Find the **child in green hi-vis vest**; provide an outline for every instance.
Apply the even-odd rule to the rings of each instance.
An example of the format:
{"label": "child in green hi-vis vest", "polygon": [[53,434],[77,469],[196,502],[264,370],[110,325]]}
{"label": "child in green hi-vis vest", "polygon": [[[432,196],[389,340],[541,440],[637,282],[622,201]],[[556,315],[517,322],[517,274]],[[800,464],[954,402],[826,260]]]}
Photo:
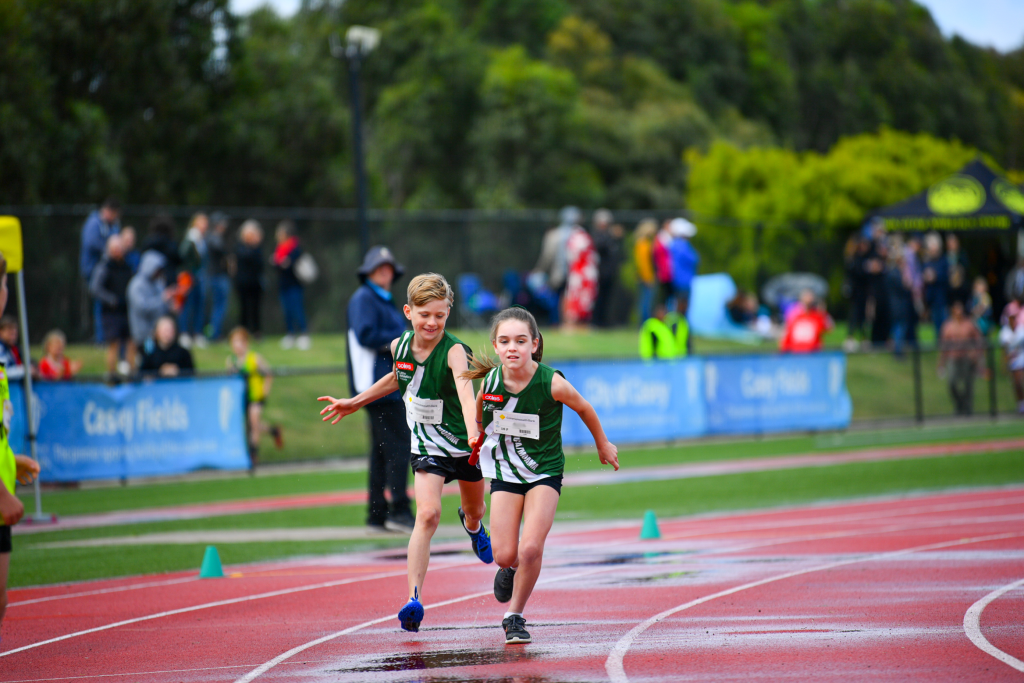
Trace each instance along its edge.
{"label": "child in green hi-vis vest", "polygon": [[[2,624],[7,604],[7,580],[12,547],[11,527],[20,521],[24,513],[24,506],[15,495],[15,483],[31,484],[39,472],[39,465],[33,460],[25,456],[15,456],[9,442],[9,431],[14,409],[10,399],[8,379],[6,368],[0,364],[0,397],[3,413],[0,428],[0,514],[0,624]],[[8,297],[6,261],[0,253],[0,316],[5,309]]]}
{"label": "child in green hi-vis vest", "polygon": [[412,437],[412,465],[415,475],[416,520],[408,548],[408,577],[409,599],[398,615],[403,630],[417,632],[424,613],[420,598],[429,560],[430,542],[440,520],[442,486],[451,481],[458,480],[461,494],[460,519],[470,538],[474,553],[485,563],[492,562],[490,539],[482,522],[485,511],[485,488],[479,467],[468,463],[471,450],[469,440],[478,434],[472,381],[459,377],[468,370],[469,349],[444,329],[454,298],[451,287],[441,275],[429,273],[415,277],[409,284],[404,312],[414,328],[391,342],[390,348],[394,361],[394,372],[383,377],[367,390],[348,400],[322,396],[318,400],[331,402],[320,413],[333,424],[362,407],[397,390],[401,390]]}
{"label": "child in green hi-vis vest", "polygon": [[562,405],[575,410],[594,437],[600,462],[619,469],[617,447],[608,440],[594,409],[563,376],[561,372],[539,362],[543,352],[543,341],[533,315],[521,308],[508,308],[493,318],[490,337],[500,362],[474,359],[464,379],[483,379],[477,399],[477,419],[482,425],[483,435],[471,440],[478,450],[481,472],[491,479],[491,514],[493,554],[499,568],[494,581],[494,593],[499,602],[511,602],[502,622],[507,644],[531,642],[523,612],[540,573],[545,542],[557,508],[565,462],[561,439]]}

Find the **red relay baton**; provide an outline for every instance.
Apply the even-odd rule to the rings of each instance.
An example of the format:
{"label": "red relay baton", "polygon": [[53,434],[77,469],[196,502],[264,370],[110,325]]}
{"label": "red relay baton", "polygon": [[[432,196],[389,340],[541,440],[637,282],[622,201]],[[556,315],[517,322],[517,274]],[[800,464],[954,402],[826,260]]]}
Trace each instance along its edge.
{"label": "red relay baton", "polygon": [[476,466],[478,462],[481,447],[484,440],[484,435],[480,434],[476,443],[472,450],[468,460],[468,464],[472,466]]}

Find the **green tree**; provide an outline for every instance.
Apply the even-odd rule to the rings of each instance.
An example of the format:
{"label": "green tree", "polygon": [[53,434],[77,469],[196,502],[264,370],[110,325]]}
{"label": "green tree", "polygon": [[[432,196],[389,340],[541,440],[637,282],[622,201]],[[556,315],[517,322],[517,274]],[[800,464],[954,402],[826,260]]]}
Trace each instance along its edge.
{"label": "green tree", "polygon": [[874,210],[902,200],[960,168],[979,152],[956,141],[946,141],[923,134],[913,135],[884,129],[876,134],[865,134],[843,139],[825,155],[777,148],[754,147],[744,150],[725,142],[715,143],[707,153],[689,150],[688,203],[700,226],[697,245],[704,256],[708,270],[729,272],[741,287],[753,288],[772,275],[800,268],[827,274],[837,286],[841,280],[839,257],[844,239]]}

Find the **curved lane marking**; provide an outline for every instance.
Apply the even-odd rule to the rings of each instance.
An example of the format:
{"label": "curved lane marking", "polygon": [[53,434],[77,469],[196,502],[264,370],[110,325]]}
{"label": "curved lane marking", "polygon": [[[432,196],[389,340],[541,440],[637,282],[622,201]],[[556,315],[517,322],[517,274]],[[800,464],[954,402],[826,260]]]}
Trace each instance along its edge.
{"label": "curved lane marking", "polygon": [[[279,664],[306,650],[334,639],[359,631],[368,627],[394,620],[394,615],[387,616],[368,621],[322,637],[298,646],[281,654],[256,668],[244,676],[237,679],[234,683],[249,683]],[[445,606],[481,597],[494,595],[492,590],[470,594],[428,605],[424,605],[424,610]],[[606,567],[600,569],[566,575],[538,581],[537,584],[550,583],[614,570],[617,567]]]}
{"label": "curved lane marking", "polygon": [[704,596],[657,614],[634,627],[618,641],[607,658],[605,669],[613,683],[628,683],[629,679],[624,670],[623,660],[633,642],[645,631],[652,626],[677,613],[702,604],[746,590],[794,577],[850,565],[925,551],[976,543],[1024,536],[1024,532],[1014,532],[931,544],[820,565],[769,577]]}
{"label": "curved lane marking", "polygon": [[71,633],[41,641],[0,653],[0,658],[31,649],[85,635],[145,621],[217,607],[314,590],[344,585],[353,583],[397,576],[404,576],[408,573],[404,570],[371,576],[359,577],[296,587],[201,604],[157,613],[125,620]]}
{"label": "curved lane marking", "polygon": [[100,595],[133,590],[154,587],[160,587],[195,581],[199,580],[197,575],[182,578],[159,581],[141,583],[82,592],[61,594],[13,602],[8,604],[8,608],[57,600]]}
{"label": "curved lane marking", "polygon": [[998,660],[1019,671],[1024,672],[1024,662],[997,648],[989,642],[981,632],[980,625],[981,614],[989,604],[1008,592],[1024,585],[1024,578],[1005,586],[987,595],[972,605],[964,616],[963,626],[966,634],[975,646]]}

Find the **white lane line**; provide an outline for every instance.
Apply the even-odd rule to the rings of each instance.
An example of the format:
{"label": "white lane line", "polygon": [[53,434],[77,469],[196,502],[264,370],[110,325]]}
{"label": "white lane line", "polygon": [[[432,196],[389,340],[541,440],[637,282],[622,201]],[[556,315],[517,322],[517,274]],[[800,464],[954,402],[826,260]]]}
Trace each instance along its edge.
{"label": "white lane line", "polygon": [[1024,536],[1024,532],[1014,532],[931,544],[820,565],[777,575],[731,588],[693,600],[660,613],[640,623],[624,635],[616,644],[607,658],[605,667],[612,683],[628,683],[629,679],[624,670],[623,660],[632,643],[645,631],[652,626],[677,613],[702,604],[746,590],[798,576],[832,569],[853,564],[874,561],[919,552],[963,545]]}
{"label": "white lane line", "polygon": [[965,632],[969,639],[980,649],[998,660],[1019,671],[1024,672],[1024,662],[997,648],[989,642],[981,632],[980,625],[980,620],[983,610],[992,602],[1008,592],[1024,585],[1024,578],[1005,586],[987,595],[973,604],[965,614],[963,624]]}
{"label": "white lane line", "polygon": [[[830,517],[806,518],[730,525],[728,517],[713,520],[723,526],[706,529],[699,529],[676,535],[665,535],[662,540],[677,540],[706,535],[716,535],[724,532],[749,531],[787,527],[816,526],[847,522],[867,521],[941,512],[953,512],[979,508],[998,507],[1024,503],[1024,497],[1018,497],[963,503],[927,505],[896,510],[840,515]],[[705,520],[693,519],[691,523],[698,524]],[[782,514],[794,512],[794,510],[785,510],[777,513]],[[766,511],[765,516],[776,514],[776,511]],[[812,507],[803,510],[813,511]],[[674,519],[668,523],[675,523]],[[748,514],[758,514],[754,512]]]}
{"label": "white lane line", "polygon": [[[397,619],[393,614],[359,624],[303,644],[289,650],[263,664],[235,681],[235,683],[249,683],[279,664],[306,650],[334,639],[353,633],[371,626]],[[481,597],[493,595],[493,590],[470,594],[424,606],[424,610],[445,606]],[[615,570],[613,566],[599,569],[576,573],[537,581],[538,585]]]}
{"label": "white lane line", "polygon": [[106,594],[153,587],[159,587],[189,582],[198,580],[198,576],[191,576],[182,578],[136,584],[74,593],[61,594],[14,602],[8,604],[8,608],[50,601]]}
{"label": "white lane line", "polygon": [[48,639],[0,653],[0,658],[31,649],[85,635],[128,625],[175,615],[224,606],[319,589],[328,588],[359,582],[406,575],[406,570],[362,577],[358,577],[284,589],[207,603],[148,615],[116,622]]}
{"label": "white lane line", "polygon": [[125,673],[111,673],[75,676],[66,676],[53,678],[22,679],[10,681],[5,681],[5,683],[45,683],[50,682],[102,678],[137,676],[164,674],[178,674],[192,672],[214,671],[228,669],[246,668],[253,665],[249,664],[245,665],[236,665],[166,670],[148,671]]}

